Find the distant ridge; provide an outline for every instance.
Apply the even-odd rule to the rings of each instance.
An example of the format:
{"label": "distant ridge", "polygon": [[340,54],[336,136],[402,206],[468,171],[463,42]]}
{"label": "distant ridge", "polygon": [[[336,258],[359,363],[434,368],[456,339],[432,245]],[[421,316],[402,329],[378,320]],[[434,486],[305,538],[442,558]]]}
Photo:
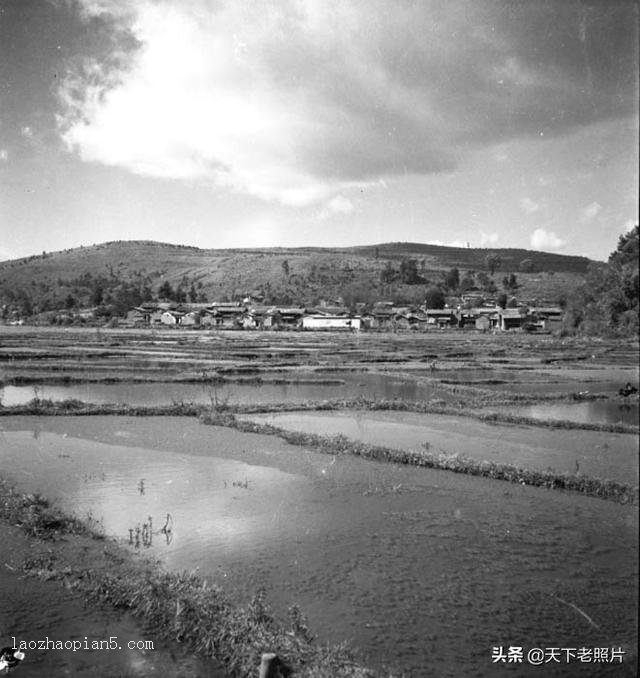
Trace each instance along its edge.
{"label": "distant ridge", "polygon": [[[586,273],[589,265],[600,263],[583,256],[560,254],[520,248],[470,248],[410,242],[392,242],[345,247],[322,247],[318,246],[290,247],[220,248],[202,248],[195,246],[148,240],[117,240],[51,252],[46,255],[51,256],[108,248],[118,249],[129,246],[133,248],[142,247],[165,250],[189,251],[200,254],[218,255],[239,254],[303,254],[308,253],[329,254],[334,253],[370,256],[382,258],[412,258],[428,256],[442,259],[442,266],[482,267],[487,254],[494,253],[500,256],[503,262],[501,269],[517,270],[522,259],[529,259],[543,271]],[[34,261],[43,255],[32,255],[0,263],[0,265],[11,262]]]}
{"label": "distant ridge", "polygon": [[[155,296],[161,284],[166,282],[204,300],[231,299],[255,292],[279,303],[314,303],[323,298],[363,299],[392,298],[409,303],[423,298],[426,288],[441,283],[446,272],[454,267],[459,269],[461,277],[468,273],[476,278],[491,274],[485,258],[491,253],[500,259],[492,278],[499,291],[503,277],[513,273],[518,277],[518,297],[543,299],[552,302],[568,294],[583,282],[589,266],[600,264],[584,257],[513,248],[461,248],[421,243],[395,242],[347,247],[268,247],[211,249],[145,240],[107,242],[0,262],[0,304],[14,304],[21,298],[40,310],[60,308],[63,302],[90,305],[96,288],[104,290],[106,299],[122,293],[123,287],[142,290]],[[389,283],[382,274],[384,267],[399,271],[403,260],[414,260],[421,284],[404,284],[399,278]]]}

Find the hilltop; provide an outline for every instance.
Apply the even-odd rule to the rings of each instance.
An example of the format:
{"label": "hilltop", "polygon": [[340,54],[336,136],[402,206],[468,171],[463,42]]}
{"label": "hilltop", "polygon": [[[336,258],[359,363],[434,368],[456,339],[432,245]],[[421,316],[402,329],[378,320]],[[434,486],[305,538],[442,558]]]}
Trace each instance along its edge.
{"label": "hilltop", "polygon": [[[233,299],[252,293],[262,295],[267,302],[313,304],[320,299],[342,297],[346,303],[369,302],[384,298],[406,303],[423,301],[426,289],[437,284],[451,294],[452,288],[444,283],[448,271],[457,267],[463,288],[494,294],[503,291],[503,278],[515,274],[518,286],[508,290],[522,299],[553,303],[570,294],[583,282],[589,265],[595,263],[584,257],[562,255],[522,249],[497,249],[459,248],[413,243],[394,243],[344,248],[311,248],[207,249],[148,241],[115,241],[0,262],[0,305],[20,307],[25,315],[65,307],[115,304],[119,307],[134,305],[145,299],[158,298],[158,289],[165,283],[185,296],[185,301],[207,301]],[[488,262],[488,256],[494,256],[494,271]]]}

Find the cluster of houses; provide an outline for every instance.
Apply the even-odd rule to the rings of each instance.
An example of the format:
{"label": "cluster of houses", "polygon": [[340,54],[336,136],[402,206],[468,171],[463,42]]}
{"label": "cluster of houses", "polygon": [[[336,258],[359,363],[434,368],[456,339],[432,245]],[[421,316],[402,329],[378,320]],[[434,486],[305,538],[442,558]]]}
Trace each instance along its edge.
{"label": "cluster of houses", "polygon": [[314,308],[267,306],[254,304],[250,302],[221,302],[217,303],[197,304],[147,303],[133,309],[127,314],[127,324],[134,326],[156,327],[161,326],[213,329],[284,329],[319,330],[344,330],[348,331],[371,330],[392,331],[406,329],[425,331],[435,328],[473,328],[485,331],[492,330],[509,330],[523,328],[531,330],[547,330],[560,329],[563,312],[559,307],[524,307],[503,309],[499,307],[456,308],[432,309],[423,306],[418,308],[399,307],[390,302],[379,302],[370,310],[351,313],[346,307],[325,305]]}

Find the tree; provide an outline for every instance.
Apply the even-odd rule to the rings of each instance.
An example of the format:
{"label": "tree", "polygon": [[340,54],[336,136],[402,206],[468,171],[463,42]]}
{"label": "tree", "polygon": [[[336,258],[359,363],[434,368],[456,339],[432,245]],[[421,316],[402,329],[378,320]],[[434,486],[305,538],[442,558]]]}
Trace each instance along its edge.
{"label": "tree", "polygon": [[74,296],[70,294],[69,293],[65,299],[65,308],[67,309],[71,309],[75,307],[77,302]]}
{"label": "tree", "polygon": [[485,258],[485,263],[492,276],[493,276],[496,270],[499,269],[502,263],[501,257],[495,253],[489,253]]}
{"label": "tree", "polygon": [[475,283],[474,277],[468,271],[460,282],[459,285],[459,289],[462,293],[473,290],[477,289]]}
{"label": "tree", "polygon": [[510,273],[509,276],[504,276],[502,283],[504,288],[508,290],[516,290],[519,286],[516,277],[514,273]]}
{"label": "tree", "polygon": [[425,303],[427,308],[434,309],[440,309],[444,308],[445,304],[445,298],[444,294],[440,288],[435,286],[427,289],[425,296]]}
{"label": "tree", "polygon": [[517,297],[511,297],[507,303],[506,308],[513,309],[518,307],[518,302],[516,298]]}
{"label": "tree", "polygon": [[91,297],[91,306],[98,306],[103,303],[104,293],[103,287],[98,283],[94,288]]}
{"label": "tree", "polygon": [[281,265],[283,273],[285,277],[288,277],[290,273],[290,269],[289,264],[287,259],[284,259]]}
{"label": "tree", "polygon": [[169,300],[173,298],[174,293],[173,289],[168,281],[164,281],[162,285],[158,288],[158,297],[161,299]]}
{"label": "tree", "polygon": [[640,292],[638,254],[638,225],[620,237],[615,251],[611,253],[608,265],[595,264],[590,266],[585,284],[568,297],[563,326],[565,330],[579,330],[588,334],[600,334],[611,333],[637,336],[639,329],[639,320],[638,316]]}
{"label": "tree", "polygon": [[417,263],[415,259],[403,259],[400,265],[400,277],[402,282],[409,285],[418,284],[421,280],[418,273]]}
{"label": "tree", "polygon": [[380,274],[380,279],[382,283],[387,284],[394,282],[398,276],[398,272],[394,268],[390,261],[387,261],[385,265]]}
{"label": "tree", "polygon": [[498,295],[497,300],[497,305],[502,309],[506,308],[507,304],[508,298],[506,293],[502,293]]}
{"label": "tree", "polygon": [[458,268],[453,267],[447,272],[445,276],[445,283],[448,289],[453,291],[457,290],[460,284],[460,274]]}
{"label": "tree", "polygon": [[630,265],[638,267],[639,249],[639,226],[635,225],[629,232],[620,236],[616,250],[609,255],[609,264],[620,266]]}

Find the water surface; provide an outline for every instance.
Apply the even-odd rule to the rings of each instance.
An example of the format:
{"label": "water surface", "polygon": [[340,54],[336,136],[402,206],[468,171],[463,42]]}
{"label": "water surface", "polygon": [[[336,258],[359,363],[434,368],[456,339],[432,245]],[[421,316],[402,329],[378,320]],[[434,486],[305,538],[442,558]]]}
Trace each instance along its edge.
{"label": "water surface", "polygon": [[338,412],[293,412],[278,414],[243,415],[245,418],[301,432],[317,434],[342,434],[351,439],[374,445],[382,445],[397,449],[421,452],[427,446],[429,453],[464,456],[480,461],[486,460],[515,465],[534,470],[549,470],[562,473],[580,472],[595,477],[637,485],[638,469],[638,435],[482,423],[472,418],[443,415],[402,412],[376,412],[351,410]]}
{"label": "water surface", "polygon": [[638,401],[622,402],[618,400],[593,400],[595,401],[547,403],[533,405],[504,408],[499,408],[498,411],[539,419],[565,420],[580,423],[602,423],[638,425],[639,409]]}
{"label": "water surface", "polygon": [[74,383],[66,385],[8,385],[0,390],[1,401],[4,406],[24,405],[35,397],[58,401],[73,398],[92,403],[125,403],[133,405],[169,405],[173,403],[186,402],[209,404],[213,401],[233,403],[265,403],[298,402],[340,398],[349,399],[358,397],[391,399],[396,398],[412,401],[428,400],[437,397],[443,399],[451,398],[447,393],[438,391],[437,384],[420,383],[412,379],[388,375],[368,373],[313,373],[280,375],[281,379],[300,379],[299,383],[275,383],[266,379],[261,383],[224,383],[215,385],[186,383]]}
{"label": "water surface", "polygon": [[[308,613],[310,626],[323,642],[351,641],[370,666],[392,665],[412,676],[494,676],[490,647],[502,644],[634,647],[637,591],[637,509],[601,500],[438,471],[378,463],[348,456],[334,457],[287,445],[276,438],[205,426],[186,418],[68,417],[4,417],[0,422],[0,462],[4,473],[25,490],[45,492],[68,510],[102,523],[106,532],[127,541],[129,529],[152,518],[155,532],[150,552],[172,568],[199,568],[200,574],[219,583],[245,603],[250,592],[263,585],[279,613],[295,601]],[[572,602],[598,621],[598,630],[560,599]],[[171,540],[158,531],[168,513],[172,516]],[[567,675],[552,666],[544,675]]]}

